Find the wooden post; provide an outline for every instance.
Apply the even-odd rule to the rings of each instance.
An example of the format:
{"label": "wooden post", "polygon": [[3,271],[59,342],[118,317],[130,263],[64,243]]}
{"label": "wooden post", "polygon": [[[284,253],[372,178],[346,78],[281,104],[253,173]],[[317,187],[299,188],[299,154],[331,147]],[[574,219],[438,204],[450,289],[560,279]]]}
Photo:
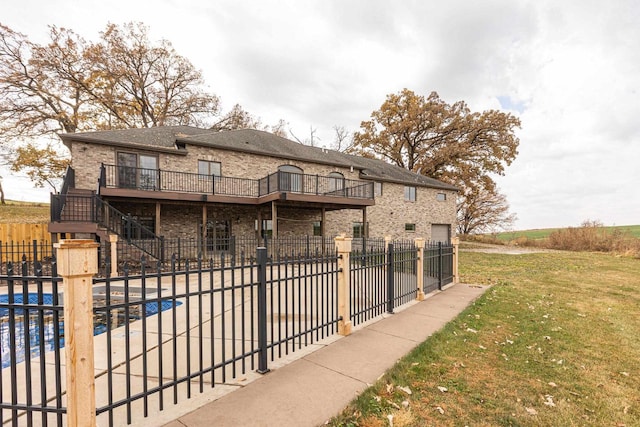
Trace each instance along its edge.
{"label": "wooden post", "polygon": [[459,237],[454,237],[450,240],[453,246],[453,268],[454,284],[459,282],[459,272],[458,268],[459,254]]}
{"label": "wooden post", "polygon": [[351,334],[352,330],[352,323],[350,317],[350,257],[352,242],[352,238],[348,238],[343,234],[335,238],[336,249],[338,253],[338,315],[341,319],[338,324],[338,334],[345,336]]}
{"label": "wooden post", "polygon": [[110,273],[111,277],[118,277],[118,256],[117,247],[118,235],[114,234],[108,234],[109,243],[110,248],[111,268]]}
{"label": "wooden post", "polygon": [[58,270],[63,280],[64,321],[66,369],[67,415],[67,426],[72,427],[96,427],[96,414],[94,368],[93,325],[93,304],[92,279],[98,270],[97,249],[100,245],[92,240],[79,239],[77,240],[63,240],[56,244],[58,265]]}
{"label": "wooden post", "polygon": [[422,301],[425,299],[424,286],[424,254],[425,240],[422,238],[416,238],[414,242],[418,253],[417,254],[416,272],[417,282],[417,290],[416,301]]}

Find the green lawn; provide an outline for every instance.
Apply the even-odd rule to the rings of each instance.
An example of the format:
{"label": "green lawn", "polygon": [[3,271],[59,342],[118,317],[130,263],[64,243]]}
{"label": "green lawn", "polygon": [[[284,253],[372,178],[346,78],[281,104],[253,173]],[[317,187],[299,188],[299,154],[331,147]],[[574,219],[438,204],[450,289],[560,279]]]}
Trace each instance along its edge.
{"label": "green lawn", "polygon": [[[546,238],[553,232],[559,230],[558,228],[550,228],[546,229],[536,229],[517,231],[504,232],[496,234],[496,236],[499,240],[506,241],[511,241],[523,236],[531,240],[536,240]],[[616,230],[629,233],[635,237],[640,238],[640,225],[631,225],[627,226],[616,226],[602,227],[602,229],[612,232]]]}
{"label": "green lawn", "polygon": [[[640,331],[640,260],[601,254],[571,252],[507,255],[461,252],[460,270],[464,282],[494,285],[485,294],[457,318],[414,350],[344,410],[342,414],[329,423],[333,426],[388,426],[391,415],[394,427],[409,426],[639,426],[640,422]],[[412,393],[408,394],[399,387],[408,387]]]}

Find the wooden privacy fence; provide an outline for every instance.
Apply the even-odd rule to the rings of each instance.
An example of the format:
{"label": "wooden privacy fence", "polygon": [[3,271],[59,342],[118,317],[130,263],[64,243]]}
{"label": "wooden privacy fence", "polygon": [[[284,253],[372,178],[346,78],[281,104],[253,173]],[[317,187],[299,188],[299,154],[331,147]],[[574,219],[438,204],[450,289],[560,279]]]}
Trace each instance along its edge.
{"label": "wooden privacy fence", "polygon": [[51,241],[50,233],[48,231],[48,223],[36,223],[32,224],[28,223],[2,223],[0,226],[0,241],[5,242],[21,242],[23,241],[30,242],[34,240],[41,241]]}
{"label": "wooden privacy fence", "polygon": [[24,255],[26,261],[42,261],[52,256],[51,237],[46,223],[2,223],[0,226],[0,263],[14,262],[18,262],[22,260]]}

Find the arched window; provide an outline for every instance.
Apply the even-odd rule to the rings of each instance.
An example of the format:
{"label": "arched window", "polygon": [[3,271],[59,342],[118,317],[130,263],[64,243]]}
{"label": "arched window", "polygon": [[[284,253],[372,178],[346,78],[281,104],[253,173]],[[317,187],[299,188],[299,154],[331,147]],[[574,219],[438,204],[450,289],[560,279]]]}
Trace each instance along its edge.
{"label": "arched window", "polygon": [[278,167],[279,175],[279,191],[303,192],[302,183],[303,171],[301,168],[291,165],[282,165]]}
{"label": "arched window", "polygon": [[328,175],[329,187],[329,193],[337,195],[342,193],[344,188],[344,174],[337,172],[332,172]]}

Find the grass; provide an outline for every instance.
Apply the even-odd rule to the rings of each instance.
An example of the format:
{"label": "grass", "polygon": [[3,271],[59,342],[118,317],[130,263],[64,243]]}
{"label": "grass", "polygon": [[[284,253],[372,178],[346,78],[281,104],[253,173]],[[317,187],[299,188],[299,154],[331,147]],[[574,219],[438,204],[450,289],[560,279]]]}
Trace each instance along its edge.
{"label": "grass", "polygon": [[44,203],[22,202],[7,200],[5,205],[0,205],[0,223],[47,223],[50,219],[50,211],[49,204]]}
{"label": "grass", "polygon": [[[435,425],[440,426],[638,426],[640,422],[640,318],[636,313],[640,304],[640,260],[603,254],[570,252],[509,255],[461,252],[460,270],[464,282],[494,285],[485,294],[444,328],[415,349],[328,424],[334,426],[390,426],[389,415],[394,427]],[[399,387],[409,387],[410,395]]]}
{"label": "grass", "polygon": [[[507,242],[516,240],[523,237],[532,240],[539,240],[547,238],[554,232],[561,230],[558,228],[548,228],[546,229],[536,229],[504,232],[495,234],[495,237],[499,240]],[[630,225],[626,226],[616,226],[600,227],[610,233],[617,232],[628,232],[632,237],[640,238],[640,225]]]}

